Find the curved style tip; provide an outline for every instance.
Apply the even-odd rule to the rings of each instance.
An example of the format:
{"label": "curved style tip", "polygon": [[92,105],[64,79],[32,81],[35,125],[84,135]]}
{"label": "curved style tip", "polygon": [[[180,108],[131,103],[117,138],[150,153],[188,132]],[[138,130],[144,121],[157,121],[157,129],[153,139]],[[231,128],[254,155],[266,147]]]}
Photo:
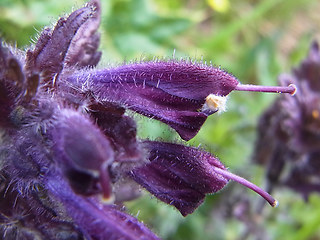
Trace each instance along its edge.
{"label": "curved style tip", "polygon": [[275,201],[271,204],[272,207],[277,208],[279,206],[279,202],[277,200],[273,200]]}
{"label": "curved style tip", "polygon": [[297,88],[295,84],[291,84],[287,87],[290,88],[293,90],[290,92],[291,97],[292,96],[294,96],[297,92]]}

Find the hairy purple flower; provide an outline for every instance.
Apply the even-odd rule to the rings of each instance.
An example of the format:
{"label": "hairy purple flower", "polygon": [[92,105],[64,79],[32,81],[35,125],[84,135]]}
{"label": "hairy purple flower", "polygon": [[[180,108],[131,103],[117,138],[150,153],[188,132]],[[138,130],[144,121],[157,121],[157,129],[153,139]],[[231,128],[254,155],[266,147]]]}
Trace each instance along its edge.
{"label": "hairy purple flower", "polygon": [[229,180],[234,180],[252,189],[261,195],[273,206],[277,206],[277,201],[261,189],[244,179],[229,172],[218,159],[207,152],[198,149],[176,144],[161,142],[155,142],[147,141],[142,143],[144,147],[149,150],[149,157],[150,163],[144,166],[133,169],[131,172],[132,177],[140,184],[162,201],[175,206],[184,216],[193,212],[203,201],[206,193],[214,193],[220,190],[227,184]]}
{"label": "hairy purple flower", "polygon": [[[149,191],[162,201],[174,206],[184,215],[191,213],[202,203],[206,194],[218,192],[232,179],[257,192],[273,206],[277,203],[268,193],[244,179],[229,172],[218,159],[207,152],[177,144],[137,140],[135,121],[124,113],[128,109],[164,122],[176,130],[185,141],[195,136],[208,116],[223,109],[227,95],[234,90],[295,93],[295,86],[281,87],[270,87],[241,85],[235,77],[221,69],[193,62],[170,60],[133,63],[108,69],[94,69],[102,54],[97,51],[100,36],[96,33],[100,19],[100,1],[92,0],[86,6],[75,11],[66,18],[59,19],[54,29],[45,28],[34,47],[23,54],[0,44],[0,125],[1,129],[0,166],[1,187],[0,192],[0,231],[4,239],[159,239],[152,232],[134,218],[120,209],[116,203],[136,198],[136,182]],[[124,193],[129,185],[133,191]]]}
{"label": "hairy purple flower", "polygon": [[67,77],[67,81],[79,86],[79,88],[88,85],[90,89],[100,101],[115,102],[125,106],[129,109],[133,110],[148,117],[154,118],[167,124],[176,130],[184,140],[189,140],[195,136],[208,116],[216,112],[223,107],[224,99],[231,91],[236,90],[285,92],[294,93],[296,87],[266,87],[247,85],[240,85],[238,81],[235,77],[221,69],[191,62],[171,60],[172,61],[161,61],[134,63],[110,69],[106,69],[97,71],[87,71]]}
{"label": "hairy purple flower", "polygon": [[[319,83],[320,73],[320,53],[318,44],[315,41],[311,46],[308,56],[304,59],[299,67],[294,69],[292,75],[286,74],[280,75],[279,80],[282,85],[293,84],[297,85],[299,90],[294,97],[280,96],[275,102],[261,117],[259,125],[258,140],[256,146],[254,159],[259,163],[268,165],[267,177],[271,185],[284,184],[299,192],[307,199],[311,192],[320,192],[319,176],[320,164],[319,152],[320,146],[320,87]],[[288,170],[288,174],[282,174],[285,166]]]}

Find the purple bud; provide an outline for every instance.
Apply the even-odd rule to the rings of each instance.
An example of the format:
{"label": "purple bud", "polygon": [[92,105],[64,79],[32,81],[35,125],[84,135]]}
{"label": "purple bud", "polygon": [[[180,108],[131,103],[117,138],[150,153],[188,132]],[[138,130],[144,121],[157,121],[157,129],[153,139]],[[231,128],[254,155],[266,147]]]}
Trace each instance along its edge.
{"label": "purple bud", "polygon": [[76,34],[72,40],[66,57],[65,62],[68,66],[75,66],[79,68],[96,66],[99,61],[101,57],[101,52],[96,52],[99,46],[100,40],[100,35],[96,32],[100,24],[101,7],[100,1],[96,0],[91,0],[87,5],[87,7],[91,7],[94,11],[91,17],[78,29]]}
{"label": "purple bud", "polygon": [[13,110],[16,104],[24,89],[25,79],[21,65],[8,48],[2,46],[2,42],[0,38],[0,126],[11,126],[10,119],[10,114]]}
{"label": "purple bud", "polygon": [[[68,61],[69,65],[73,64],[77,64],[80,60],[78,55],[81,55],[79,47],[81,46],[80,40],[77,36],[74,42],[72,42],[78,30],[89,21],[94,22],[96,20],[90,20],[94,12],[94,5],[99,6],[95,4],[90,4],[87,6],[79,9],[73,12],[67,19],[61,18],[58,21],[53,31],[47,28],[43,30],[34,49],[27,52],[26,63],[26,72],[33,73],[41,72],[42,80],[43,83],[48,83],[51,87],[55,84],[55,80],[61,72],[64,66],[64,61],[70,47],[72,51],[69,56]],[[94,60],[88,59],[88,64],[92,63],[94,65],[99,58],[99,56],[93,56]],[[83,45],[89,44],[90,40],[87,40]],[[80,36],[84,34],[82,29],[79,35]]]}
{"label": "purple bud", "polygon": [[[56,160],[67,177],[75,192],[86,195],[96,193],[100,189],[103,193],[105,198],[110,198],[112,193],[111,184],[109,176],[109,167],[114,160],[114,153],[109,141],[101,132],[101,131],[82,115],[71,110],[64,110],[59,116],[51,129],[48,130],[52,136],[52,140],[55,144],[54,149],[54,155]],[[101,184],[97,186],[98,182]]]}

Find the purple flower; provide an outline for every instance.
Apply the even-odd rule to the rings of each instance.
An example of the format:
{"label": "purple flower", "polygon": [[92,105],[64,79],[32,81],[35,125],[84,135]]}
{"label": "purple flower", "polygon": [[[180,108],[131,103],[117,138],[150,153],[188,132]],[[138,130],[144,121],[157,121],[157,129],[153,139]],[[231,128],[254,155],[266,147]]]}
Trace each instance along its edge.
{"label": "purple flower", "polygon": [[171,60],[166,62],[162,61],[147,62],[135,63],[117,67],[112,69],[107,69],[96,71],[87,71],[67,77],[67,84],[71,83],[79,88],[83,89],[83,86],[89,86],[90,91],[94,94],[95,98],[103,102],[115,102],[148,117],[157,119],[167,124],[173,128],[178,132],[182,139],[189,140],[195,136],[208,116],[224,108],[225,98],[233,90],[257,91],[288,92],[293,94],[295,91],[295,86],[283,87],[266,87],[247,85],[240,85],[238,81],[235,77],[221,69],[191,62]]}
{"label": "purple flower", "polygon": [[[293,70],[292,74],[284,74],[280,75],[279,80],[282,85],[295,84],[300,89],[294,97],[280,96],[273,105],[269,107],[261,117],[259,125],[258,139],[255,151],[255,160],[260,163],[268,166],[267,176],[268,180],[272,186],[279,184],[285,185],[302,194],[306,200],[311,192],[320,192],[319,176],[320,164],[319,152],[320,146],[320,136],[319,132],[320,128],[320,80],[320,55],[319,46],[315,41],[311,45],[308,56],[301,62],[300,66]],[[284,173],[284,168],[287,168],[287,174]]]}
{"label": "purple flower", "polygon": [[[241,85],[235,77],[221,69],[193,62],[171,60],[133,63],[109,69],[94,69],[102,54],[97,51],[100,36],[96,33],[100,20],[100,1],[92,0],[84,7],[71,13],[69,17],[60,19],[53,30],[48,28],[44,29],[33,49],[29,49],[24,56],[14,54],[10,47],[0,45],[0,124],[2,134],[0,152],[1,190],[0,208],[1,234],[7,239],[159,239],[148,228],[119,208],[117,203],[137,197],[137,183],[166,203],[175,206],[184,216],[193,212],[203,201],[206,194],[218,192],[232,179],[257,192],[273,206],[277,203],[268,193],[244,179],[229,172],[216,157],[202,150],[182,145],[162,142],[138,141],[136,135],[136,126],[134,120],[124,114],[127,108],[146,116],[160,120],[175,129],[185,141],[195,136],[208,116],[224,108],[227,95],[234,90],[263,91],[295,93],[295,86],[281,87],[270,87]],[[132,192],[124,193],[128,186],[132,186]]]}
{"label": "purple flower", "polygon": [[220,190],[227,184],[229,180],[234,180],[257,192],[262,196],[273,206],[277,206],[277,201],[261,189],[244,179],[229,172],[218,159],[207,152],[194,148],[176,144],[161,142],[143,141],[144,148],[149,150],[149,157],[150,163],[144,166],[134,168],[131,172],[132,178],[144,187],[158,198],[166,203],[174,206],[185,216],[193,212],[204,200],[205,194],[210,193],[214,193]]}

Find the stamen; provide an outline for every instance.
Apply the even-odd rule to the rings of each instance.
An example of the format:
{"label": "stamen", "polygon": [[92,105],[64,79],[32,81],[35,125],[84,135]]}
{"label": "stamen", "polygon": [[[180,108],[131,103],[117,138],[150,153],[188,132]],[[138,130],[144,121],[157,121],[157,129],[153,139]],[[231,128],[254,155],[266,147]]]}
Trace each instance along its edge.
{"label": "stamen", "polygon": [[297,88],[294,84],[290,84],[290,85],[286,87],[282,86],[267,86],[244,84],[238,84],[234,90],[241,91],[246,91],[261,92],[280,93],[288,93],[292,95],[292,96],[296,94]]}
{"label": "stamen", "polygon": [[206,98],[205,105],[204,103],[203,110],[209,109],[213,112],[224,112],[226,109],[226,104],[227,98],[226,96],[222,96],[211,94],[209,94]]}
{"label": "stamen", "polygon": [[254,191],[264,198],[272,207],[277,207],[278,205],[278,201],[274,199],[271,195],[259,187],[245,179],[230,172],[217,167],[211,165],[211,166],[215,172],[230,180],[236,181],[237,182],[241,184]]}

